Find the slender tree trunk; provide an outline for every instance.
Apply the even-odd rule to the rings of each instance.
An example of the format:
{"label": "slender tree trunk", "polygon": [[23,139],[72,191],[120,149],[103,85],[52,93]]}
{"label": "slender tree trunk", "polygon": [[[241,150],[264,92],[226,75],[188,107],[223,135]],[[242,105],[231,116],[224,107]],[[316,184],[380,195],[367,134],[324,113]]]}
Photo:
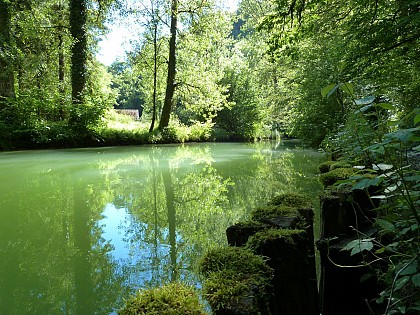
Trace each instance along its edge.
{"label": "slender tree trunk", "polygon": [[178,0],[172,0],[171,15],[171,23],[170,32],[171,34],[170,41],[168,65],[168,70],[166,91],[164,103],[162,110],[162,113],[159,125],[160,130],[168,126],[172,109],[173,101],[173,97],[175,89],[176,62],[176,41],[178,10]]}
{"label": "slender tree trunk", "polygon": [[[153,22],[154,24],[154,33],[153,37],[154,45],[154,69],[153,76],[154,74],[153,81],[153,100],[152,119],[151,125],[149,131],[149,133],[153,131],[156,119],[156,109],[157,81],[157,61],[158,55],[157,38],[158,24],[157,20]],[[154,17],[154,19],[157,18],[158,17]],[[153,14],[155,14],[154,11]]]}
{"label": "slender tree trunk", "polygon": [[10,46],[11,42],[10,38],[11,20],[10,7],[9,3],[4,0],[0,0],[0,51],[2,51],[2,55],[0,55],[0,102],[4,101],[4,98],[14,96],[14,80],[13,67],[10,58],[6,55],[10,54]]}
{"label": "slender tree trunk", "polygon": [[71,64],[72,62],[71,72],[72,99],[75,104],[82,102],[82,94],[85,88],[87,76],[87,68],[86,64],[87,58],[87,9],[86,0],[70,0],[70,31],[74,41],[72,48]]}

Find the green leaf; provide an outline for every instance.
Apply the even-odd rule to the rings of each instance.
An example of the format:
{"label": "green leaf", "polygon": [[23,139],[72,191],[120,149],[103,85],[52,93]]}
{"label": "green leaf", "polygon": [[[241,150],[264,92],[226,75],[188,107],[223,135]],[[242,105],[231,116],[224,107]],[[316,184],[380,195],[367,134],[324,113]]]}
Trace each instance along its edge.
{"label": "green leaf", "polygon": [[400,274],[402,276],[408,275],[412,275],[417,273],[417,269],[418,263],[417,261],[413,261],[410,265],[405,268]]}
{"label": "green leaf", "polygon": [[366,111],[372,107],[374,105],[370,104],[365,106],[364,106],[355,112],[357,115],[357,113],[361,113]]}
{"label": "green leaf", "polygon": [[402,288],[403,287],[409,282],[410,278],[409,276],[404,276],[406,277],[401,278],[396,281],[395,288],[394,290],[396,291]]}
{"label": "green leaf", "polygon": [[420,287],[420,273],[415,274],[412,278],[412,280],[413,284],[417,287]]}
{"label": "green leaf", "polygon": [[377,219],[375,222],[376,225],[379,226],[380,229],[387,232],[395,232],[395,226],[390,222],[386,220],[382,219]]}
{"label": "green leaf", "polygon": [[344,83],[343,83],[339,85],[340,89],[344,91],[345,92],[350,95],[354,95],[354,87],[352,83],[348,82]]}
{"label": "green leaf", "polygon": [[342,249],[342,251],[347,250],[347,251],[351,251],[350,255],[352,256],[359,253],[363,251],[369,251],[373,249],[372,237],[367,239],[357,239],[350,242]]}
{"label": "green leaf", "polygon": [[417,114],[414,118],[414,124],[417,125],[420,121],[420,114]]}
{"label": "green leaf", "polygon": [[397,140],[403,142],[415,141],[417,137],[416,138],[415,132],[417,132],[420,130],[417,128],[412,128],[410,129],[405,129],[399,130],[395,132],[386,134],[385,137],[387,139],[393,140]]}
{"label": "green leaf", "polygon": [[420,182],[420,175],[417,175],[413,176],[408,176],[403,178],[405,182],[406,181]]}
{"label": "green leaf", "polygon": [[325,97],[329,97],[331,94],[335,92],[335,91],[338,87],[338,85],[336,84],[331,84],[325,87],[321,90],[321,94],[325,99]]}
{"label": "green leaf", "polygon": [[373,103],[375,99],[375,96],[369,96],[356,100],[355,101],[356,105],[369,105]]}
{"label": "green leaf", "polygon": [[362,190],[367,188],[371,186],[377,186],[381,181],[382,183],[383,178],[375,177],[377,178],[371,179],[367,178],[363,179],[352,186],[352,190],[358,190],[358,189]]}
{"label": "green leaf", "polygon": [[377,106],[383,108],[387,110],[393,110],[394,108],[394,106],[392,104],[388,103],[379,103],[374,106]]}
{"label": "green leaf", "polygon": [[384,171],[389,170],[393,168],[394,166],[390,164],[385,164],[379,163],[381,164],[372,164],[373,171],[374,170],[379,171],[377,170]]}

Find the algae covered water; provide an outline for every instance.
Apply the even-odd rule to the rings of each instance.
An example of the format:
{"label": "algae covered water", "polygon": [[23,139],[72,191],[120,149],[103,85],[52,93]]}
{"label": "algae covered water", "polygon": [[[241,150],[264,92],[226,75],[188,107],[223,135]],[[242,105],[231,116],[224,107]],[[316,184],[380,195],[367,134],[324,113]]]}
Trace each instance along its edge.
{"label": "algae covered water", "polygon": [[0,154],[0,314],[111,314],[122,305],[123,299],[137,290],[172,281],[182,281],[200,288],[200,280],[196,272],[197,259],[211,246],[226,245],[225,228],[245,218],[251,209],[264,204],[274,195],[284,192],[299,192],[308,194],[316,200],[322,188],[316,179],[317,167],[322,158],[317,152],[280,143],[267,142],[254,144],[229,143],[126,147],[62,150],[6,152]]}

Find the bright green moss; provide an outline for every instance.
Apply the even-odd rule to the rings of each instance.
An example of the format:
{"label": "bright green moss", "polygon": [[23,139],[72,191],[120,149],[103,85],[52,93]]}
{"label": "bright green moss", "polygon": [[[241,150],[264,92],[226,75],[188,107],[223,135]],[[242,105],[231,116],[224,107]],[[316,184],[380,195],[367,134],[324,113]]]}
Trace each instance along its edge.
{"label": "bright green moss", "polygon": [[178,283],[173,283],[152,289],[139,291],[136,296],[133,297],[128,300],[124,308],[117,313],[120,315],[141,315],[145,314],[150,315],[204,315],[209,314],[204,311],[204,306],[200,303],[199,298],[194,289],[185,285]]}
{"label": "bright green moss", "polygon": [[236,224],[235,225],[236,227],[243,228],[260,228],[262,229],[267,227],[268,225],[264,223],[260,222],[256,220],[251,219],[251,220],[239,222]]}
{"label": "bright green moss", "polygon": [[352,176],[356,174],[357,170],[353,168],[338,168],[323,174],[321,174],[320,179],[321,183],[326,187],[331,186],[338,182],[339,181],[348,179]]}
{"label": "bright green moss", "polygon": [[266,264],[264,259],[260,256],[255,254],[251,251],[240,247],[223,247],[209,250],[202,258],[199,264],[199,272],[208,277],[209,273],[226,270],[233,270],[239,274],[262,274],[268,276],[272,270]]}
{"label": "bright green moss", "polygon": [[250,237],[245,247],[254,250],[260,247],[264,244],[281,238],[285,240],[286,243],[293,244],[295,239],[293,239],[296,235],[300,235],[304,236],[306,232],[304,230],[294,229],[267,229],[262,231],[261,231]]}
{"label": "bright green moss", "polygon": [[202,259],[199,265],[199,270],[206,277],[203,288],[207,300],[214,311],[222,309],[237,308],[250,314],[257,314],[263,312],[260,308],[267,309],[271,293],[271,280],[273,276],[273,270],[266,264],[264,258],[255,254],[250,250],[239,247],[224,247],[210,250]]}
{"label": "bright green moss", "polygon": [[268,205],[270,206],[255,208],[251,213],[251,220],[256,221],[264,221],[264,220],[272,218],[281,216],[288,217],[292,217],[297,215],[297,209],[298,208],[289,206],[281,205]]}
{"label": "bright green moss", "polygon": [[275,196],[269,203],[268,201],[268,206],[282,206],[300,208],[308,208],[312,206],[310,198],[307,196],[296,193],[285,193]]}
{"label": "bright green moss", "polygon": [[319,165],[320,174],[321,173],[326,173],[332,170],[339,168],[351,168],[352,166],[348,162],[344,161],[327,161]]}

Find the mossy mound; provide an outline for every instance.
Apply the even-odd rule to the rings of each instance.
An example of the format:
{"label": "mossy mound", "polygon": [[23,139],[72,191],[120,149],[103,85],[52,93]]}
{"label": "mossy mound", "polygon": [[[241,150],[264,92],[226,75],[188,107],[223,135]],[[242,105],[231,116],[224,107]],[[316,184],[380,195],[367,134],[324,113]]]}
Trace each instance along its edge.
{"label": "mossy mound", "polygon": [[271,274],[272,270],[267,266],[263,257],[255,254],[250,250],[239,247],[224,247],[220,248],[215,248],[208,251],[202,258],[199,263],[199,272],[207,277],[211,273],[226,270],[233,270],[238,272],[236,273],[253,274],[261,274],[267,277]]}
{"label": "mossy mound", "polygon": [[120,315],[140,315],[144,314],[151,315],[207,315],[208,313],[204,311],[204,306],[200,303],[198,295],[193,288],[179,283],[171,283],[157,288],[139,291],[136,296],[134,296],[127,301],[125,307],[117,313]]}
{"label": "mossy mound", "polygon": [[328,187],[333,185],[342,180],[345,180],[356,174],[359,170],[352,168],[338,168],[323,174],[321,174],[320,178],[320,182],[325,186],[323,187]]}
{"label": "mossy mound", "polygon": [[296,207],[289,206],[285,205],[268,205],[270,206],[263,207],[259,207],[251,211],[251,220],[254,221],[263,222],[272,218],[281,216],[284,217],[291,217],[296,216],[298,212]]}
{"label": "mossy mound", "polygon": [[257,233],[251,237],[249,239],[245,247],[254,251],[262,246],[267,243],[270,243],[276,240],[283,239],[286,243],[291,245],[295,244],[295,237],[304,237],[306,232],[304,230],[296,229],[267,229]]}
{"label": "mossy mound", "polygon": [[234,310],[250,314],[259,314],[268,312],[268,306],[271,295],[271,284],[270,282],[273,277],[273,270],[266,263],[262,256],[256,255],[250,250],[239,247],[224,247],[211,250],[204,256],[199,264],[199,270],[206,278],[203,286],[205,297],[209,303],[213,311],[226,310]]}
{"label": "mossy mound", "polygon": [[257,232],[267,228],[271,228],[271,224],[267,223],[260,222],[253,220],[248,221],[240,222],[234,225],[230,226],[226,229],[226,234],[229,246],[244,246],[246,243],[249,237],[253,235]]}
{"label": "mossy mound", "polygon": [[284,193],[276,196],[268,202],[267,206],[283,206],[288,207],[303,208],[307,208],[312,207],[311,199],[307,196],[296,193]]}
{"label": "mossy mound", "polygon": [[319,170],[321,174],[326,173],[335,169],[342,168],[351,168],[352,166],[351,164],[345,161],[326,161],[319,165]]}

